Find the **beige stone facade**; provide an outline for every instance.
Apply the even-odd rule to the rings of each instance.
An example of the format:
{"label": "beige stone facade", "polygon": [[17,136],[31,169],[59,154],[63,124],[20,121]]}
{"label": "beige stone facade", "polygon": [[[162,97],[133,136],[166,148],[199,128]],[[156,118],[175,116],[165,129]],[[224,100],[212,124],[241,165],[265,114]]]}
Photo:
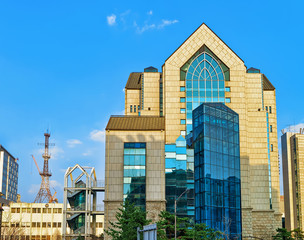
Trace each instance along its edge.
{"label": "beige stone facade", "polygon": [[[161,74],[157,73],[144,73],[144,82],[149,80],[149,90],[144,89],[144,95],[147,91],[148,96],[144,98],[144,108],[143,115],[149,115],[160,116],[160,108],[157,109],[157,100],[159,89],[156,85],[161,81],[163,88],[163,115],[165,119],[165,131],[160,134],[158,138],[162,138],[161,145],[175,143],[176,139],[186,131],[186,125],[181,123],[181,119],[186,119],[186,114],[180,110],[186,108],[186,103],[180,98],[186,98],[186,92],[179,89],[185,86],[185,81],[181,80],[181,67],[204,46],[205,46],[229,68],[230,80],[225,82],[225,87],[229,87],[230,91],[225,92],[225,98],[231,100],[225,104],[239,114],[241,174],[242,237],[261,237],[269,240],[277,228],[281,227],[280,196],[278,156],[276,98],[275,89],[266,77],[258,71],[252,72],[248,71],[242,59],[238,56],[210,29],[203,23],[164,63]],[[134,132],[117,132],[108,131],[106,135],[106,182],[107,186],[105,202],[106,210],[105,214],[106,220],[113,220],[114,213],[109,211],[116,208],[110,206],[111,200],[115,204],[122,202],[122,176],[123,172],[122,153],[123,149],[122,145],[124,141],[135,141],[151,139],[152,133]],[[157,193],[160,203],[164,204],[165,193],[164,152],[163,147],[159,153],[162,168],[158,168],[161,172],[157,175],[161,180],[157,191],[164,191]],[[126,88],[126,103],[133,97]],[[147,113],[146,108],[151,106],[151,111]],[[147,189],[146,195],[150,194]],[[125,114],[129,115],[127,109]],[[154,186],[151,190],[155,192]],[[261,218],[266,221],[261,222]]]}
{"label": "beige stone facade", "polygon": [[282,143],[282,154],[283,172],[284,194],[285,221],[286,229],[291,230],[298,228],[304,229],[304,221],[303,217],[304,211],[304,170],[304,133],[295,133],[287,132],[281,137]]}
{"label": "beige stone facade", "polygon": [[124,142],[143,142],[147,143],[146,150],[146,209],[148,213],[148,218],[154,221],[158,221],[158,214],[160,211],[165,209],[165,175],[164,150],[163,152],[165,142],[164,139],[164,131],[161,130],[157,131],[125,131],[108,129],[106,132],[106,178],[105,184],[106,188],[105,195],[105,229],[109,226],[109,221],[115,221],[115,215],[118,209],[121,205],[123,201],[123,192],[124,146]]}

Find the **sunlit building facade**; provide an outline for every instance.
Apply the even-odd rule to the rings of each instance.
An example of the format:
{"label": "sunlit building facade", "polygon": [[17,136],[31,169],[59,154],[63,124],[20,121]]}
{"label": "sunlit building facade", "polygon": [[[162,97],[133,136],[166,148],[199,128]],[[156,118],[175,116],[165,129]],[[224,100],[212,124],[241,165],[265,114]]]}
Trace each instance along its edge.
{"label": "sunlit building facade", "polygon": [[[174,200],[184,193],[177,203],[177,215],[208,223],[211,228],[223,229],[212,223],[213,218],[201,218],[195,211],[197,207],[195,191],[202,192],[201,186],[195,186],[195,167],[198,163],[195,154],[196,150],[193,141],[193,111],[205,103],[220,103],[226,106],[237,115],[239,141],[230,143],[240,152],[231,149],[228,141],[228,151],[233,151],[230,159],[222,158],[224,164],[240,164],[227,173],[223,164],[223,174],[209,176],[212,181],[219,182],[217,177],[225,181],[231,182],[231,189],[237,185],[233,199],[230,221],[236,225],[232,232],[237,234],[241,231],[243,237],[262,237],[269,240],[277,228],[281,226],[281,214],[279,208],[279,179],[275,88],[260,70],[252,68],[247,69],[242,59],[237,55],[206,25],[202,24],[164,63],[161,72],[151,66],[142,72],[131,72],[125,88],[125,116],[111,116],[106,129],[106,165],[105,174],[106,178],[105,201],[105,228],[109,221],[115,221],[116,210],[127,197],[140,206],[144,206],[150,219],[156,221],[161,210],[174,211]],[[134,162],[128,162],[128,151],[125,146],[132,144],[145,144],[145,160],[140,161],[141,157],[133,154]],[[210,147],[218,149],[219,141],[211,141]],[[220,149],[210,159],[211,163],[215,161],[217,154],[223,154]],[[225,192],[220,194],[221,201],[225,203]],[[259,222],[263,218],[263,223]]]}
{"label": "sunlit building facade", "polygon": [[3,195],[3,198],[7,199],[9,201],[17,202],[18,180],[18,174],[19,166],[17,161],[18,159],[12,156],[12,154],[7,151],[1,144],[0,147],[0,191]]}
{"label": "sunlit building facade", "polygon": [[284,191],[284,198],[285,220],[285,226],[289,231],[297,228],[304,229],[304,218],[303,220],[304,212],[304,174],[304,129],[301,129],[301,133],[286,132],[281,136],[282,152],[283,175]]}

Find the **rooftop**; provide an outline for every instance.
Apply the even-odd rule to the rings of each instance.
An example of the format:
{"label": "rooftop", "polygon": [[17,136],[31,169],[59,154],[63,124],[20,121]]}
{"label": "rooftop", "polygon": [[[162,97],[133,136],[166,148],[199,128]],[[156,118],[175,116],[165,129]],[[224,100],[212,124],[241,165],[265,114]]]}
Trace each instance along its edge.
{"label": "rooftop", "polygon": [[165,118],[163,117],[149,116],[111,116],[108,123],[106,127],[106,130],[121,130],[130,131],[134,130],[151,131],[165,130]]}

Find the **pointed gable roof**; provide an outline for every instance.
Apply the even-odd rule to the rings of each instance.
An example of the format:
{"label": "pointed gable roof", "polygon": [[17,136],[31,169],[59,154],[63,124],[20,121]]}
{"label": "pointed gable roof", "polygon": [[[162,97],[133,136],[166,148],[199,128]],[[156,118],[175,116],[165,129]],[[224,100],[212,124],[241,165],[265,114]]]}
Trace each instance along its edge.
{"label": "pointed gable roof", "polygon": [[[237,61],[243,64],[244,64],[244,62],[226,43],[215,33],[204,23],[203,23],[175,50],[166,60],[165,63],[170,63],[170,61],[174,62],[174,58],[176,57],[180,58],[182,56],[188,56],[185,52],[192,51],[192,55],[195,54],[198,49],[204,45],[205,45],[219,57],[225,64],[230,65],[234,65],[232,64],[226,63],[224,59],[221,58],[220,54],[224,49],[224,53],[221,54],[228,55],[229,55],[229,57],[234,59],[234,62]],[[189,45],[192,41],[196,43],[192,45],[196,47],[191,47],[191,49],[186,49],[185,45]]]}

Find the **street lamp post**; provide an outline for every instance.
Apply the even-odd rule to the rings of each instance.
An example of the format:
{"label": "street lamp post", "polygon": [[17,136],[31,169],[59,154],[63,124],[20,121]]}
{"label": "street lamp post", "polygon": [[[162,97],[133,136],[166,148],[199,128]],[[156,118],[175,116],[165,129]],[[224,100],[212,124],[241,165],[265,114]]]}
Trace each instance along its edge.
{"label": "street lamp post", "polygon": [[186,193],[191,189],[187,189],[176,199],[175,197],[175,202],[174,206],[175,210],[175,233],[174,237],[175,235],[175,240],[176,240],[177,231],[176,226],[176,209],[177,201]]}

